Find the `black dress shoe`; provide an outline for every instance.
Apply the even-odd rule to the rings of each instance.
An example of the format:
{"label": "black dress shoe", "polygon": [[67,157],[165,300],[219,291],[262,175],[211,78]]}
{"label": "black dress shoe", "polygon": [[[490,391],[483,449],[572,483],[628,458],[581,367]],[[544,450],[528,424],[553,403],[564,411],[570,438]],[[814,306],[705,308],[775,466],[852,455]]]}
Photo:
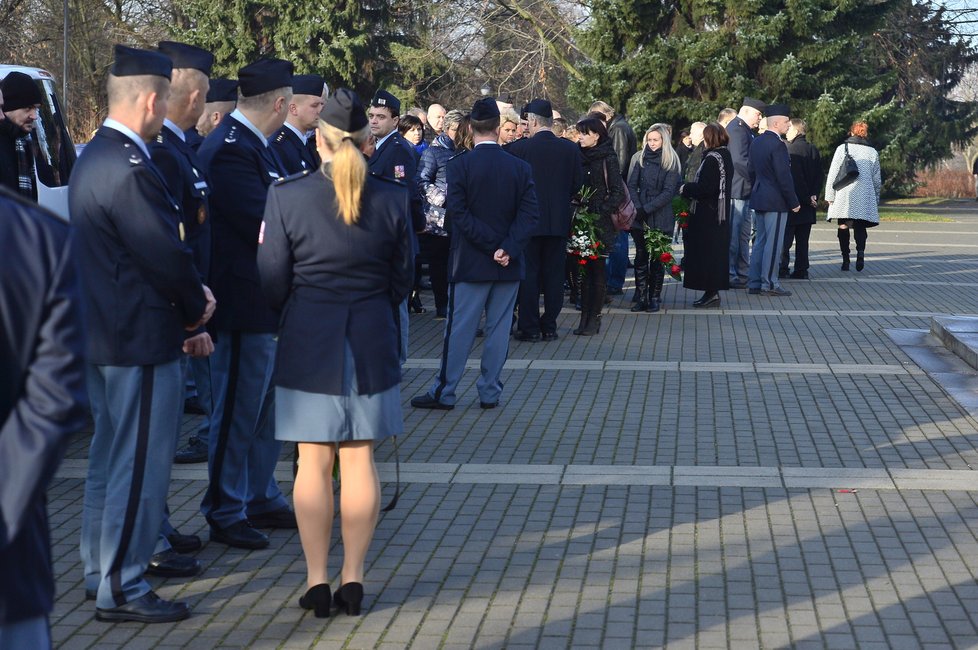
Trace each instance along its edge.
{"label": "black dress shoe", "polygon": [[541,334],[537,333],[526,333],[518,329],[514,336],[516,340],[527,342],[539,342],[541,339]]}
{"label": "black dress shoe", "polygon": [[762,292],[760,288],[749,288],[748,290],[748,294],[753,295],[760,295]]}
{"label": "black dress shoe", "polygon": [[185,535],[175,531],[174,533],[167,535],[167,539],[173,549],[179,553],[184,554],[190,553],[199,550],[202,546],[201,539],[195,535]]}
{"label": "black dress shoe", "polygon": [[542,334],[542,341],[554,341],[558,339],[558,334],[555,332],[546,332]]}
{"label": "black dress shoe", "polygon": [[728,284],[730,289],[743,289],[748,288],[748,281],[732,281]]}
{"label": "black dress shoe", "polygon": [[252,550],[265,548],[269,546],[269,540],[267,536],[251,527],[248,521],[239,521],[225,529],[211,524],[210,533],[210,540],[233,547]]}
{"label": "black dress shoe", "polygon": [[173,549],[153,555],[145,572],[147,574],[162,577],[192,577],[198,575],[202,569],[201,563],[194,558],[179,553]]}
{"label": "black dress shoe", "polygon": [[290,508],[286,507],[275,511],[253,515],[248,515],[248,522],[255,528],[297,529],[297,525],[295,513]]}
{"label": "black dress shoe", "polygon": [[185,399],[184,410],[184,414],[203,415],[207,414],[197,398],[197,397],[193,397]]}
{"label": "black dress shoe", "polygon": [[720,295],[716,292],[707,292],[699,299],[693,302],[694,308],[701,308],[718,307],[720,303]]}
{"label": "black dress shoe", "polygon": [[361,604],[363,596],[363,588],[361,583],[351,582],[341,586],[334,595],[334,605],[350,616],[359,616],[361,612]]}
{"label": "black dress shoe", "polygon": [[188,441],[187,445],[176,452],[174,458],[174,463],[179,464],[185,464],[205,462],[208,460],[208,445],[204,442],[195,436],[191,436]]}
{"label": "black dress shoe", "polygon": [[791,273],[789,277],[792,279],[809,279],[809,275],[807,271],[797,272],[798,271]]}
{"label": "black dress shoe", "polygon": [[316,618],[328,618],[330,614],[332,599],[329,585],[324,583],[315,586],[309,589],[299,600],[300,607],[307,610],[314,610],[314,614]]}
{"label": "black dress shoe", "polygon": [[137,599],[115,608],[96,608],[95,616],[96,620],[114,622],[131,621],[145,623],[163,623],[184,620],[190,616],[190,610],[187,604],[183,602],[167,601],[159,598],[154,592],[150,591]]}
{"label": "black dress shoe", "polygon": [[480,409],[493,409],[497,407],[499,403],[498,400],[494,402],[484,402],[480,401]]}
{"label": "black dress shoe", "polygon": [[447,318],[447,308],[440,309],[436,309],[436,313],[434,319],[435,320],[443,320]]}
{"label": "black dress shoe", "polygon": [[412,398],[411,405],[416,408],[420,408],[438,410],[452,410],[455,406],[442,403],[437,399],[426,393]]}

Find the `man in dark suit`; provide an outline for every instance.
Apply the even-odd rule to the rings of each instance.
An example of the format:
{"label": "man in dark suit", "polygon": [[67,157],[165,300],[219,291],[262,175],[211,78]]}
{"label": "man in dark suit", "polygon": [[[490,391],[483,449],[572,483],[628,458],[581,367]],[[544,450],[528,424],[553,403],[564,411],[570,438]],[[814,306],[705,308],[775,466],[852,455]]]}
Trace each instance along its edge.
{"label": "man in dark suit", "polygon": [[789,263],[789,251],[793,243],[795,244],[795,261],[794,270],[789,277],[796,279],[808,279],[809,259],[809,240],[812,226],[816,223],[817,196],[821,189],[824,181],[819,151],[806,139],[807,124],[801,118],[790,119],[790,124],[786,136],[794,188],[801,205],[799,213],[788,213],[779,277],[788,277]]}
{"label": "man in dark suit", "polygon": [[152,160],[146,143],[157,137],[166,114],[172,63],[164,54],[118,46],[108,82],[109,115],[76,164],[69,189],[69,205],[76,234],[87,337],[87,382],[95,427],[90,450],[83,511],[81,550],[87,591],[96,595],[96,619],[112,621],[171,622],[190,616],[186,603],[160,600],[143,578],[159,536],[183,399],[181,363],[185,334],[205,324],[215,309],[213,295],[201,282],[190,251],[181,239],[179,206]]}
{"label": "man in dark suit", "polygon": [[[174,65],[167,108],[167,115],[160,133],[149,146],[153,161],[166,180],[168,189],[181,208],[180,230],[192,252],[201,283],[206,280],[211,242],[206,198],[210,192],[206,177],[194,151],[185,140],[185,132],[196,124],[204,107],[210,71],[214,60],[211,53],[191,45],[165,41],[158,44],[159,50],[170,58]],[[161,536],[147,573],[168,577],[191,576],[200,572],[201,566],[197,560],[179,554],[197,550],[202,544],[196,535],[182,535],[170,525],[168,512],[162,523]],[[210,415],[210,375],[207,358],[213,351],[212,339],[203,327],[194,332],[188,332],[184,345],[189,351],[189,357],[184,359],[183,374],[193,373],[199,404],[206,410],[205,417]],[[206,461],[206,446],[197,442],[204,452],[199,462]],[[180,462],[181,457],[178,451],[173,461]],[[179,438],[179,430],[173,433]]]}
{"label": "man in dark suit", "polygon": [[762,101],[746,96],[739,112],[726,126],[729,139],[728,149],[730,152],[734,168],[731,195],[731,233],[729,255],[729,276],[731,289],[746,288],[749,266],[750,242],[752,223],[750,199],[753,182],[753,173],[750,166],[750,151],[754,137],[753,131],[757,126],[766,107]]}
{"label": "man in dark suit", "polygon": [[[583,159],[579,148],[569,141],[559,138],[552,131],[553,113],[550,101],[535,99],[526,108],[529,137],[517,140],[505,148],[508,152],[528,163],[532,170],[539,210],[540,218],[525,251],[525,277],[519,288],[519,317],[515,338],[522,341],[557,340],[557,321],[563,301],[563,287],[567,243],[573,212],[570,202],[584,184]],[[544,297],[544,313],[541,319],[539,308],[539,294],[542,286]]]}
{"label": "man in dark suit", "polygon": [[186,131],[187,142],[197,152],[204,139],[208,135],[221,123],[225,115],[234,110],[237,101],[238,87],[238,81],[224,78],[210,78],[204,109],[195,126]]}
{"label": "man in dark suit", "polygon": [[449,262],[449,311],[440,370],[430,391],[412,399],[411,405],[420,408],[451,410],[456,402],[455,392],[474,341],[480,318],[485,311],[486,319],[480,378],[477,383],[481,408],[486,409],[497,407],[502,390],[500,375],[508,353],[509,332],[519,284],[524,275],[523,251],[540,218],[530,165],[504,152],[498,144],[499,110],[494,99],[487,97],[476,102],[470,115],[475,145],[473,152],[452,159],[447,166],[448,185],[446,206],[452,239]]}
{"label": "man in dark suit", "polygon": [[9,73],[0,83],[0,94],[3,98],[0,104],[2,111],[0,115],[0,184],[34,201],[37,201],[37,192],[33,150],[35,137],[33,133],[38,114],[38,109],[42,101],[41,92],[36,83],[29,75],[15,71]]}
{"label": "man in dark suit", "polygon": [[198,151],[211,184],[210,208],[212,217],[213,252],[210,279],[223,304],[214,321],[216,347],[211,359],[213,406],[208,454],[210,483],[201,507],[210,527],[211,540],[246,549],[265,548],[269,543],[268,537],[254,527],[296,528],[295,518],[273,475],[281,446],[274,438],[273,391],[270,382],[278,319],[261,292],[256,257],[268,186],[285,175],[267,140],[283,125],[291,97],[292,64],[280,59],[262,59],[239,70],[239,104],[205,140]]}
{"label": "man in dark suit", "polygon": [[755,214],[756,239],[751,253],[748,282],[749,293],[773,296],[790,296],[791,292],[781,288],[777,273],[788,212],[798,212],[800,207],[790,169],[789,155],[782,138],[789,126],[789,114],[787,105],[777,104],[767,107],[767,130],[752,141],[750,152],[750,163],[754,178],[750,199],[751,207]]}
{"label": "man in dark suit", "polygon": [[67,223],[6,189],[0,189],[0,260],[0,312],[3,322],[0,332],[0,576],[0,648],[51,648],[47,616],[53,606],[55,592],[45,494],[70,437],[87,424],[80,295]]}
{"label": "man in dark suit", "polygon": [[271,139],[271,145],[281,161],[287,175],[297,174],[307,170],[316,170],[319,166],[319,160],[309,145],[311,139],[314,145],[316,126],[325,101],[325,82],[320,75],[297,75],[293,77],[292,87],[293,95],[289,105],[285,123]]}

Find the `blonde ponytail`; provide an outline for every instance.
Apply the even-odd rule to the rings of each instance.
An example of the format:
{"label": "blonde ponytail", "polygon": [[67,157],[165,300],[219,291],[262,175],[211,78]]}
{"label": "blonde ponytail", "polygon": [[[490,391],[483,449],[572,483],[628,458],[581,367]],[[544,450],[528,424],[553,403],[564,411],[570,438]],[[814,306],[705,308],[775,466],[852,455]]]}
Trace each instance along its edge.
{"label": "blonde ponytail", "polygon": [[319,131],[333,155],[330,163],[332,180],[336,198],[336,207],[345,224],[352,225],[359,221],[362,205],[362,195],[368,169],[367,164],[360,147],[369,135],[369,126],[355,132],[346,132],[321,120],[319,120]]}

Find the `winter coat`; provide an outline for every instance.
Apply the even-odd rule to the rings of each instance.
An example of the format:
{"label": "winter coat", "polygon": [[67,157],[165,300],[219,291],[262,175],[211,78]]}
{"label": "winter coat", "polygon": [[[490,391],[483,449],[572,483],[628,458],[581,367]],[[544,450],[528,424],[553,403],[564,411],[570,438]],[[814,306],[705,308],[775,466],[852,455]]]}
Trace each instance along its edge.
{"label": "winter coat", "polygon": [[621,203],[625,192],[616,152],[610,140],[606,141],[589,148],[580,148],[584,158],[585,186],[595,191],[586,206],[589,210],[599,215],[597,226],[597,236],[601,243],[603,254],[608,254],[613,248],[618,233],[611,216]]}
{"label": "winter coat", "polygon": [[689,154],[681,170],[685,181],[690,181],[694,180],[697,172],[702,162],[705,151],[705,143],[703,142],[695,146]]}
{"label": "winter coat", "polygon": [[[830,204],[828,211],[827,220],[840,219],[856,219],[866,222],[867,227],[878,225],[880,221],[878,209],[879,198],[882,184],[878,152],[865,139],[853,136],[836,149],[826,179],[825,198]],[[838,191],[833,189],[832,185],[842,167],[847,143],[850,156],[856,161],[859,171],[856,181]]]}
{"label": "winter coat", "polygon": [[608,134],[613,148],[617,157],[617,161],[622,174],[623,180],[630,160],[637,149],[637,140],[635,132],[628,123],[626,118],[622,115],[616,115],[611,121],[608,127]]}
{"label": "winter coat", "polygon": [[786,144],[789,155],[795,191],[801,207],[798,213],[788,212],[787,225],[815,224],[816,220],[815,207],[811,205],[810,197],[818,195],[822,188],[823,181],[821,159],[818,151],[813,145],[809,143],[804,135],[799,134],[790,142]]}
{"label": "winter coat", "polygon": [[642,229],[643,224],[666,233],[672,233],[675,225],[672,201],[677,192],[680,180],[679,168],[667,170],[661,166],[662,150],[653,151],[647,146],[632,157],[629,168],[627,186],[632,199],[638,210],[633,228]]}
{"label": "winter coat", "polygon": [[[690,289],[708,291],[729,289],[728,264],[728,255],[731,233],[731,195],[734,170],[730,153],[726,147],[719,147],[705,152],[701,165],[693,174],[694,180],[685,183],[682,187],[682,196],[694,200],[687,227],[684,231],[683,287]],[[722,164],[713,155],[715,151],[722,160]]]}
{"label": "winter coat", "polygon": [[417,187],[423,202],[423,207],[426,220],[425,233],[447,236],[444,220],[445,216],[445,198],[447,194],[448,181],[446,171],[448,162],[456,153],[454,141],[446,134],[442,134],[437,136],[421,155],[416,178]]}

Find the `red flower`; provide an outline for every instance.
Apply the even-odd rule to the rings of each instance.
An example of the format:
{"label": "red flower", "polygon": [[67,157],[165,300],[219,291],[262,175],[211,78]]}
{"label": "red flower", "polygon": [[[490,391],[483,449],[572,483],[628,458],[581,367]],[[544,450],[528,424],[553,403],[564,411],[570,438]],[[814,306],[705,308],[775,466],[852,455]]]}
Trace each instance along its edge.
{"label": "red flower", "polygon": [[675,264],[674,263],[671,267],[671,273],[674,274],[679,274],[682,270],[682,269],[679,265]]}
{"label": "red flower", "polygon": [[589,259],[593,260],[597,259],[597,255],[591,255],[590,254]]}
{"label": "red flower", "polygon": [[667,252],[663,252],[660,257],[660,261],[665,264],[667,264],[673,261],[673,257],[671,253]]}
{"label": "red flower", "polygon": [[581,265],[585,265],[587,264],[587,260],[583,259],[580,259],[578,263]]}
{"label": "red flower", "polygon": [[681,211],[679,216],[683,218],[687,218],[689,215],[689,213],[685,211],[682,212]]}
{"label": "red flower", "polygon": [[688,224],[684,222],[680,224],[680,228],[683,229],[687,228],[688,226]]}

